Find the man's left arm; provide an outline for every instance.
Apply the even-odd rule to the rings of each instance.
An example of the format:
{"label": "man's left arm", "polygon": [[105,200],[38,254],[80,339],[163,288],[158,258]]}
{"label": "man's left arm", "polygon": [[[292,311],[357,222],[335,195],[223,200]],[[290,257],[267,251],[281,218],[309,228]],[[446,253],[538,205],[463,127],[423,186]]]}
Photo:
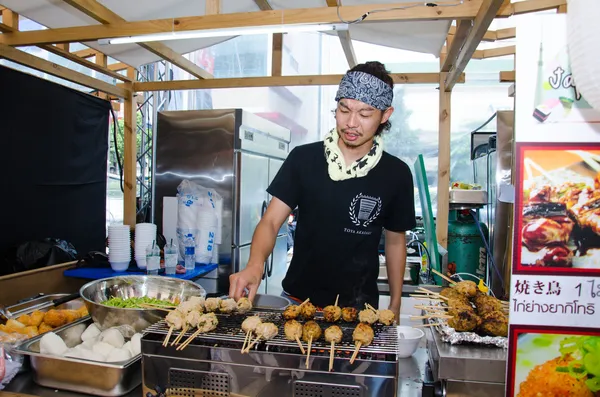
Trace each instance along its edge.
{"label": "man's left arm", "polygon": [[390,302],[389,309],[393,311],[396,316],[397,323],[399,324],[401,303],[401,299],[405,270],[407,253],[405,232],[396,232],[385,230],[385,248],[386,264],[390,294]]}

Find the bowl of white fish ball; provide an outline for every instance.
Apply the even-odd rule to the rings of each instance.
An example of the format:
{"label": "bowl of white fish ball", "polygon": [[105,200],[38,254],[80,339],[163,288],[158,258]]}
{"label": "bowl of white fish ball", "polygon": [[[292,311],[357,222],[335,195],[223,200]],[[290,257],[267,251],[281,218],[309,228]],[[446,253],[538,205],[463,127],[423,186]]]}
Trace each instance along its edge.
{"label": "bowl of white fish ball", "polygon": [[170,277],[156,276],[119,276],[92,281],[81,287],[80,294],[95,324],[102,330],[117,326],[129,326],[131,333],[140,332],[165,317],[169,309],[192,296],[206,297],[206,291],[201,286],[190,281]]}

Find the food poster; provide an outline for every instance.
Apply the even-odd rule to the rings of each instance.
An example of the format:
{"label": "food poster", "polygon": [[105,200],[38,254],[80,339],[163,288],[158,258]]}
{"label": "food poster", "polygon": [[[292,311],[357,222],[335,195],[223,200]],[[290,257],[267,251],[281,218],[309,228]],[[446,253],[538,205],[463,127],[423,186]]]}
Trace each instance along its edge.
{"label": "food poster", "polygon": [[572,76],[568,55],[566,14],[557,15],[537,15],[518,16],[517,21],[517,54],[515,58],[516,83],[519,91],[516,96],[515,107],[515,141],[542,142],[600,142],[600,112],[594,110],[581,95]]}
{"label": "food poster", "polygon": [[570,72],[565,14],[518,17],[517,23],[516,81],[519,87],[515,103],[515,204],[510,304],[509,349],[507,363],[506,395],[511,397],[548,396],[600,396],[600,113],[592,109],[579,92]]}

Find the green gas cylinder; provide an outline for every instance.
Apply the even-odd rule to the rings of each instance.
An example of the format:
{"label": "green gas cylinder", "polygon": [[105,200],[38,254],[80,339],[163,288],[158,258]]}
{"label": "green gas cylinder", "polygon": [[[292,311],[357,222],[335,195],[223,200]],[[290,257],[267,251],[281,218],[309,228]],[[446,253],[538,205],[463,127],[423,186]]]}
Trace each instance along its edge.
{"label": "green gas cylinder", "polygon": [[[452,273],[469,273],[476,276],[486,282],[487,255],[487,251],[475,221],[468,210],[452,210],[449,212],[448,233],[448,270]],[[483,223],[479,223],[487,241],[488,238],[488,229]],[[478,282],[479,280],[473,277],[461,275],[462,279]]]}

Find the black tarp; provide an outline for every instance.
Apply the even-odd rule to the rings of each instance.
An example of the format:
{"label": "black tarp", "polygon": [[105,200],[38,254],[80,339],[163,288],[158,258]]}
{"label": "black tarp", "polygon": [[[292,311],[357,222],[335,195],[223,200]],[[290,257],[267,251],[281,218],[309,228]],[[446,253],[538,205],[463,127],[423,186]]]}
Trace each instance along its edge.
{"label": "black tarp", "polygon": [[[46,238],[62,239],[70,242],[81,255],[93,250],[102,250],[105,242],[108,133],[109,114],[111,105],[108,101],[0,65],[0,220],[0,253],[3,259],[12,248],[24,242]],[[11,273],[10,264],[0,261],[0,273]]]}

